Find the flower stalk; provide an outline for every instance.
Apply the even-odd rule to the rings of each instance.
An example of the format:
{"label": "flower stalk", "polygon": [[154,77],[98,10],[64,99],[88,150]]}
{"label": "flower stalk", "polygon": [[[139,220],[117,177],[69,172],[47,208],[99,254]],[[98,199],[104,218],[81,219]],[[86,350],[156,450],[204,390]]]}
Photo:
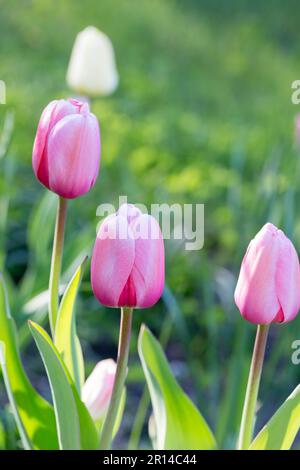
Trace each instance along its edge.
{"label": "flower stalk", "polygon": [[132,308],[127,308],[125,307],[121,309],[121,317],[118,352],[117,365],[115,380],[111,398],[107,414],[104,423],[101,435],[100,444],[100,450],[108,450],[111,445],[113,435],[113,431],[121,399],[126,377],[127,371],[130,342],[132,319]]}
{"label": "flower stalk", "polygon": [[50,296],[49,303],[49,318],[52,335],[54,337],[56,323],[59,303],[59,285],[61,270],[64,236],[67,207],[67,200],[61,197],[59,197],[56,219],[52,254],[50,274],[49,285],[49,292]]}
{"label": "flower stalk", "polygon": [[267,339],[269,329],[269,325],[263,325],[261,324],[257,326],[257,330],[251,364],[245,398],[242,417],[239,437],[238,442],[238,450],[244,450],[248,449],[251,443],[253,434],[255,412],[263,364]]}

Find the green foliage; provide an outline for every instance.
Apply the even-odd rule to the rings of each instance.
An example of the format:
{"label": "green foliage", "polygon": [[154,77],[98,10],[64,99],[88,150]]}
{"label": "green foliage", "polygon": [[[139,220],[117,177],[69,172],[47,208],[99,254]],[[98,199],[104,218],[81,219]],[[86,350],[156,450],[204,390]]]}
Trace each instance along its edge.
{"label": "green foliage", "polygon": [[204,419],[193,403],[182,390],[175,379],[169,367],[167,360],[159,343],[145,326],[142,326],[139,338],[139,353],[151,397],[154,415],[155,425],[155,436],[154,440],[155,448],[163,450],[166,449],[212,449],[216,448],[216,443],[214,437]]}
{"label": "green foliage", "polygon": [[14,392],[11,386],[10,381],[9,374],[7,370],[5,354],[5,343],[0,340],[0,363],[3,377],[7,393],[13,412],[14,416],[20,435],[23,447],[26,450],[33,450],[33,446],[27,433],[26,429],[23,424],[23,422],[20,415],[17,401],[15,399]]}
{"label": "green foliage", "polygon": [[57,440],[54,413],[52,407],[34,390],[27,377],[21,362],[17,341],[17,335],[13,319],[10,314],[6,292],[3,278],[1,275],[0,282],[0,341],[3,345],[2,361],[4,368],[4,373],[10,394],[11,404],[16,414],[16,420],[19,424],[19,431],[24,441],[27,441],[26,447],[32,447],[36,449],[56,449],[58,444]]}
{"label": "green foliage", "polygon": [[300,384],[286,400],[269,421],[258,434],[250,446],[250,450],[289,450],[291,447],[300,428]]}
{"label": "green foliage", "polygon": [[82,276],[83,270],[87,259],[85,258],[76,271],[68,286],[60,303],[56,325],[55,334],[55,344],[61,357],[77,387],[79,394],[84,381],[84,365],[81,347],[76,331],[75,314],[74,310],[75,306],[76,297]]}
{"label": "green foliage", "polygon": [[53,400],[60,447],[61,450],[80,449],[88,449],[92,450],[98,448],[98,435],[95,426],[89,413],[80,398],[75,385],[58,352],[47,333],[37,324],[30,322],[29,326],[42,358],[48,377],[51,389]]}

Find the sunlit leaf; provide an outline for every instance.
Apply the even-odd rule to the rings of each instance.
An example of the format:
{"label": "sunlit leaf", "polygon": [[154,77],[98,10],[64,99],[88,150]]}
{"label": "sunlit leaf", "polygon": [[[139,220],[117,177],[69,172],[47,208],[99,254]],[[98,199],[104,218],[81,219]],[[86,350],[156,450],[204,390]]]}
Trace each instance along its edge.
{"label": "sunlit leaf", "polygon": [[296,388],[258,434],[250,446],[250,450],[287,450],[291,447],[300,428],[300,384]]}
{"label": "sunlit leaf", "polygon": [[29,326],[43,360],[51,388],[56,418],[60,447],[62,449],[97,449],[98,445],[98,434],[94,424],[90,415],[80,398],[75,385],[55,346],[52,342],[49,336],[40,326],[33,322],[29,322]]}
{"label": "sunlit leaf", "polygon": [[119,430],[122,420],[124,412],[126,401],[126,388],[124,388],[121,397],[117,414],[113,430],[113,438],[115,437]]}
{"label": "sunlit leaf", "polygon": [[9,399],[17,426],[19,431],[24,450],[33,450],[32,444],[23,423],[19,413],[18,406],[14,396],[13,390],[12,390],[6,365],[5,354],[5,344],[0,340],[0,363],[2,370],[3,377],[5,386]]}
{"label": "sunlit leaf", "polygon": [[55,344],[72,378],[78,389],[79,394],[84,381],[84,365],[81,347],[79,340],[76,333],[75,314],[75,303],[77,294],[83,271],[84,265],[87,259],[86,257],[76,271],[67,288],[61,301],[58,314],[55,331]]}
{"label": "sunlit leaf", "polygon": [[[35,449],[58,449],[58,444],[54,411],[51,405],[36,392],[29,381],[24,371],[21,361],[17,341],[15,325],[10,313],[8,303],[3,277],[0,274],[0,340],[5,344],[5,358],[7,377],[13,398],[12,408],[15,403],[19,417],[22,422],[22,427],[25,429],[29,439]],[[23,430],[19,429],[20,433]]]}
{"label": "sunlit leaf", "polygon": [[159,343],[145,326],[142,326],[139,338],[139,353],[151,397],[154,415],[156,430],[156,449],[212,449],[216,448],[216,443],[212,433],[204,419],[198,410],[189,398],[182,390],[173,375],[163,351]]}

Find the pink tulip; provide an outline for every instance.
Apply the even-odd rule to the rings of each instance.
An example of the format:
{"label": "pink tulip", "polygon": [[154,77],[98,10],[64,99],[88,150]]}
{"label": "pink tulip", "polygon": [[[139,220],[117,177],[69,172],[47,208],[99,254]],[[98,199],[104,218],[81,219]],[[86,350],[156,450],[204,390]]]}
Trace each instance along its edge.
{"label": "pink tulip", "polygon": [[116,372],[116,364],[112,359],[108,359],[99,362],[95,367],[83,386],[82,393],[82,399],[90,413],[94,421],[104,418],[107,411],[112,393]]}
{"label": "pink tulip", "polygon": [[250,243],[243,260],[238,281],[235,292],[235,301],[243,317],[250,322],[257,324],[268,324],[274,322],[288,322],[296,316],[300,308],[300,270],[298,257],[293,245],[283,232],[270,223],[267,223]]}
{"label": "pink tulip", "polygon": [[98,175],[100,160],[100,134],[97,118],[89,110],[88,104],[71,99],[69,100],[57,100],[50,102],[43,112],[39,122],[33,149],[33,155],[32,159],[34,172],[38,180],[50,190],[65,198],[71,199],[87,193],[94,184]]}
{"label": "pink tulip", "polygon": [[94,248],[91,266],[91,279],[93,291],[100,303],[112,307],[129,307],[146,308],[151,306],[158,301],[162,293],[164,285],[164,245],[162,235],[158,224],[153,217],[142,213],[139,209],[132,205],[123,204],[118,212],[106,218],[100,226]]}

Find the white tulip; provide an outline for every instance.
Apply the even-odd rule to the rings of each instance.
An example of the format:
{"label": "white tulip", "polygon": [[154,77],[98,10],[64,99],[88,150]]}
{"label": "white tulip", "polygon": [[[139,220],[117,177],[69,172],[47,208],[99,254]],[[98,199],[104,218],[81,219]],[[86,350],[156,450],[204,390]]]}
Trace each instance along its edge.
{"label": "white tulip", "polygon": [[90,96],[108,95],[114,92],[118,85],[119,79],[115,61],[115,56],[113,46],[109,37],[93,26],[89,26],[79,33],[76,38],[73,48],[67,73],[67,83],[73,90],[80,94]]}

